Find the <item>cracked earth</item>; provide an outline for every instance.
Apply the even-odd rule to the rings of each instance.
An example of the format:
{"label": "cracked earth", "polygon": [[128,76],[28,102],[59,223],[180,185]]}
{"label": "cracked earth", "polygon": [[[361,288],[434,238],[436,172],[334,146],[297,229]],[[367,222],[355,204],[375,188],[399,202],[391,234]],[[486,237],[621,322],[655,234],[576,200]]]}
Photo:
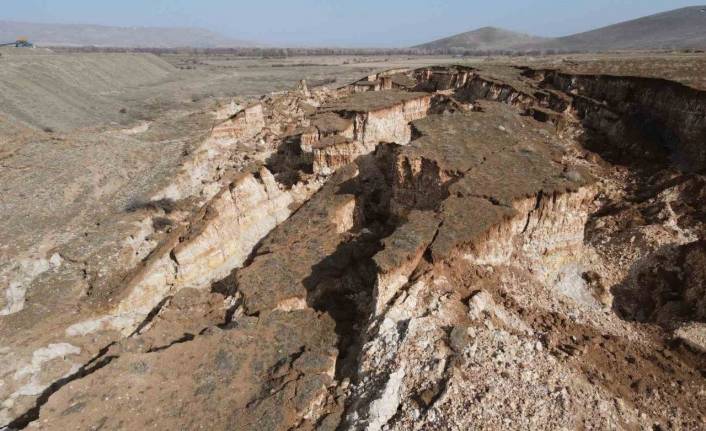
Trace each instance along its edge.
{"label": "cracked earth", "polygon": [[570,68],[485,64],[478,67],[448,66],[384,72],[340,88],[306,87],[270,94],[248,104],[211,113],[218,119],[198,145],[183,153],[178,171],[149,196],[129,202],[118,216],[106,219],[63,248],[46,247],[41,258],[16,259],[2,267],[3,289],[0,294],[0,429],[104,430],[163,429],[283,430],[302,429],[400,430],[417,429],[703,429],[706,425],[706,90],[665,78],[602,75]]}

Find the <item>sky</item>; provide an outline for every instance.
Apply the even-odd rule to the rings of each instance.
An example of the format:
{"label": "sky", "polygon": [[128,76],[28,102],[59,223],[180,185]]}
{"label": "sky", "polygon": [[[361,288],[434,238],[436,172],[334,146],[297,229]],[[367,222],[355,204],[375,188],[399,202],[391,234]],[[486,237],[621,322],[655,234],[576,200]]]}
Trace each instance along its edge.
{"label": "sky", "polygon": [[626,20],[681,7],[704,4],[706,1],[654,0],[379,0],[111,0],[0,0],[0,20],[36,22],[131,26],[202,27],[232,38],[280,46],[402,47],[410,46],[486,26],[493,26],[546,37],[562,36],[588,30]]}

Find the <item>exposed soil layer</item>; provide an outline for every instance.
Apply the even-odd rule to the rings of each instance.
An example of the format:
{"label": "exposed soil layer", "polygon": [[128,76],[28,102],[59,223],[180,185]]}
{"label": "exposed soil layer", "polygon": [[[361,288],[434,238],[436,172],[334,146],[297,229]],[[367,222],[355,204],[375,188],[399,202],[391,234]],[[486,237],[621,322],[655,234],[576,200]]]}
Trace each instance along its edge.
{"label": "exposed soil layer", "polygon": [[[491,65],[475,68],[458,66],[389,71],[336,90],[300,88],[268,97],[237,112],[228,112],[171,184],[130,211],[152,238],[123,271],[96,279],[77,291],[81,306],[64,316],[26,323],[39,309],[32,300],[25,310],[23,291],[7,289],[3,322],[18,328],[1,348],[0,425],[15,429],[369,429],[703,429],[706,425],[706,248],[704,117],[706,98],[701,90],[662,79],[582,75],[551,69]],[[59,277],[64,255],[22,274],[51,282]]]}

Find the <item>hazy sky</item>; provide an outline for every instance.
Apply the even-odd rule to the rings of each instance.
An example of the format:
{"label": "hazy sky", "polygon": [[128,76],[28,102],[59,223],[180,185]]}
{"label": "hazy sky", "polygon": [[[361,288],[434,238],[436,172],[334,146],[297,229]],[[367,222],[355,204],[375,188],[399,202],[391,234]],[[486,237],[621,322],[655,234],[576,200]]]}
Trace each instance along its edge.
{"label": "hazy sky", "polygon": [[700,2],[673,0],[370,0],[340,1],[336,0],[1,0],[0,20],[97,24],[127,26],[195,26],[210,29],[234,38],[278,45],[355,46],[408,46],[484,26],[495,26],[542,36],[561,36],[679,7],[704,4]]}

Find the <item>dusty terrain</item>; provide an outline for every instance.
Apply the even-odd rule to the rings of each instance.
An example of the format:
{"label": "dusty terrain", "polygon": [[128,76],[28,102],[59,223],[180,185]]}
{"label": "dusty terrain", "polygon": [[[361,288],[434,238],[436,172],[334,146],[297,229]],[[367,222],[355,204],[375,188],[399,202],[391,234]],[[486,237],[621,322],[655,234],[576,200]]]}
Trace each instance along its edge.
{"label": "dusty terrain", "polygon": [[[8,119],[1,148],[0,297],[0,429],[243,429],[285,430],[294,429],[703,429],[706,425],[706,123],[706,91],[694,73],[706,65],[703,55],[499,59],[451,67],[451,59],[409,58],[320,58],[269,60],[183,56],[137,56],[155,67],[150,76],[103,79],[114,87],[115,94],[98,94],[107,84],[87,82],[96,102],[70,101],[55,115],[39,102],[1,113]],[[75,123],[69,105],[96,112],[91,124]],[[126,105],[125,119],[112,120],[114,107]],[[47,132],[44,118],[56,118],[57,130]],[[79,54],[88,63],[116,60]]]}

